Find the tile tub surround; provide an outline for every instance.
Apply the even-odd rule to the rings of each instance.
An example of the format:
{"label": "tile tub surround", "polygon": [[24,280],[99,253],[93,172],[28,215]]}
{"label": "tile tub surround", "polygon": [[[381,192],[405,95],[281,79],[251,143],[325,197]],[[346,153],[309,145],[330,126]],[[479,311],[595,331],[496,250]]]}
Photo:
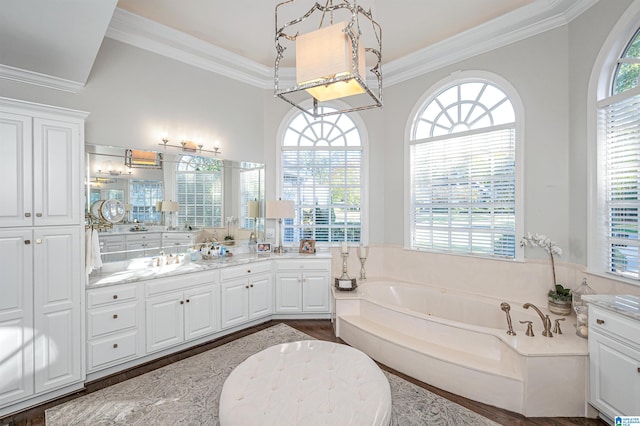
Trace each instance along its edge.
{"label": "tile tub surround", "polygon": [[[391,279],[433,286],[440,288],[457,290],[467,293],[492,297],[508,301],[529,302],[541,307],[547,305],[547,293],[552,284],[551,268],[548,259],[527,258],[524,262],[509,260],[486,259],[468,256],[433,253],[405,249],[396,245],[371,245],[365,266],[368,279]],[[556,263],[556,271],[558,282],[573,290],[580,285],[583,278],[587,278],[589,286],[598,294],[626,294],[640,296],[640,283],[635,285],[603,275],[598,275],[587,272],[585,265],[574,264],[561,261]],[[340,256],[340,247],[333,247],[332,252],[332,277],[339,277],[342,271],[342,260]],[[360,264],[353,245],[348,260],[348,270],[351,277],[359,277]]]}
{"label": "tile tub surround", "polygon": [[506,319],[500,308],[501,300],[413,284],[369,281],[351,293],[334,290],[336,317],[336,335],[380,362],[417,379],[462,396],[532,417],[549,416],[573,416],[586,417],[594,414],[587,404],[587,341],[575,335],[571,321],[563,323],[565,333],[549,338],[541,336],[541,319],[513,303],[512,320],[530,319],[534,321],[535,337],[526,336],[522,325],[515,322],[516,336],[506,335]]}

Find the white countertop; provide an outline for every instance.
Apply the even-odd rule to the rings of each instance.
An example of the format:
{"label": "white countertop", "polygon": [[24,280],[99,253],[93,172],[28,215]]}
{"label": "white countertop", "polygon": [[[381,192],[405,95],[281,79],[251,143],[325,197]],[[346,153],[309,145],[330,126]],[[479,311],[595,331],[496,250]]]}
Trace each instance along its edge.
{"label": "white countertop", "polygon": [[330,252],[312,255],[295,253],[280,255],[239,254],[221,259],[217,258],[210,260],[201,260],[194,262],[184,262],[177,264],[173,263],[168,265],[155,266],[152,258],[142,258],[126,261],[105,263],[102,268],[93,271],[89,276],[87,289],[147,280],[216,269],[250,263],[282,259],[331,259]]}
{"label": "white countertop", "polygon": [[609,295],[606,294],[602,295],[586,295],[582,296],[582,299],[589,303],[602,308],[610,310],[632,319],[640,321],[640,297],[631,295]]}

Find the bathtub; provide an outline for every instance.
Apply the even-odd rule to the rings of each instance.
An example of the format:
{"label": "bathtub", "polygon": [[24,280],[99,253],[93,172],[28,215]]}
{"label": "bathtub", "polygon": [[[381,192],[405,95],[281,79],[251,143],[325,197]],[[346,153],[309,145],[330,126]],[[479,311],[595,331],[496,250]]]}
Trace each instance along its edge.
{"label": "bathtub", "polygon": [[[509,302],[515,336],[508,335],[506,317],[500,306],[501,300],[418,284],[380,280],[363,283],[354,292],[342,292],[334,289],[335,327],[336,335],[349,344],[363,351],[377,361],[421,381],[464,397],[519,413],[531,417],[586,417],[594,414],[587,404],[587,388],[588,356],[587,341],[575,335],[575,317],[568,317],[561,324],[564,334],[554,334],[553,338],[542,337],[543,322],[535,311],[522,309],[522,302]],[[525,336],[526,327],[518,321],[532,321],[535,337]],[[538,306],[546,314],[546,307]],[[553,319],[561,317],[549,315]]]}

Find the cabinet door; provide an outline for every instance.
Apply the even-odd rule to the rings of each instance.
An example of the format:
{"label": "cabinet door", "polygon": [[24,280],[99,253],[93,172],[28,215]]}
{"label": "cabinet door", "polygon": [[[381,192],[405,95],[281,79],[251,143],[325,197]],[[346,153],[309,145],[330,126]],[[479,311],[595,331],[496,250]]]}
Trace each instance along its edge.
{"label": "cabinet door", "polygon": [[0,183],[0,201],[0,227],[17,226],[29,226],[33,224],[32,195],[33,182],[32,177],[32,119],[26,116],[4,113],[0,112]]}
{"label": "cabinet door", "polygon": [[275,292],[275,310],[279,313],[297,313],[302,312],[302,275],[294,273],[289,274],[285,273],[280,273],[276,275]]}
{"label": "cabinet door", "polygon": [[302,290],[303,296],[303,312],[330,312],[329,302],[330,286],[329,275],[321,272],[316,273],[305,273],[303,276]]}
{"label": "cabinet door", "polygon": [[248,307],[248,293],[249,285],[247,279],[239,279],[221,283],[221,312],[222,328],[228,328],[245,322],[249,320]]}
{"label": "cabinet door", "polygon": [[215,285],[209,285],[185,291],[184,297],[185,301],[185,340],[191,339],[214,333],[219,330],[219,312],[217,308],[217,302],[218,298],[216,293],[220,289]]}
{"label": "cabinet door", "polygon": [[37,334],[35,338],[35,392],[49,391],[84,379],[81,357],[84,341],[81,328],[82,269],[80,251],[80,228],[42,228],[34,231],[33,251],[34,259],[34,328]]}
{"label": "cabinet door", "polygon": [[590,371],[590,399],[592,404],[611,418],[620,415],[632,416],[640,413],[640,351],[634,349],[597,333],[590,333],[589,339]]}
{"label": "cabinet door", "polygon": [[151,298],[146,301],[146,349],[147,353],[152,352],[184,342],[184,327],[183,310],[184,302],[182,292],[178,293],[172,293]]}
{"label": "cabinet door", "polygon": [[[33,298],[32,263],[32,245],[31,230],[9,230],[0,232],[0,270],[2,274],[0,305],[0,359],[0,406],[33,394],[33,319],[32,302]],[[24,243],[29,240],[29,244]]]}
{"label": "cabinet door", "polygon": [[33,196],[34,224],[39,226],[46,225],[67,225],[80,224],[82,181],[81,174],[82,164],[80,140],[80,124],[47,119],[33,118]]}
{"label": "cabinet door", "polygon": [[133,259],[143,257],[145,257],[145,241],[142,239],[131,239],[127,237],[126,240],[126,251],[127,251],[126,255],[127,259]]}
{"label": "cabinet door", "polygon": [[250,277],[249,282],[249,319],[255,318],[271,314],[273,309],[272,296],[272,279],[271,275],[262,275]]}

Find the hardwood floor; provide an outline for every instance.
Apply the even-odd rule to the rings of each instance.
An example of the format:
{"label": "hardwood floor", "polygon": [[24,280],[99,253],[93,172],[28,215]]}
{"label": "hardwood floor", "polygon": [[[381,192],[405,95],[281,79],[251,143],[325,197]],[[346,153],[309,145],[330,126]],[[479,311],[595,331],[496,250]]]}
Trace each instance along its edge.
{"label": "hardwood floor", "polygon": [[[317,339],[344,343],[335,336],[331,323],[327,320],[289,320],[285,321],[275,320],[220,338],[216,340],[161,359],[157,360],[111,376],[87,383],[84,390],[56,400],[16,414],[0,420],[0,426],[40,426],[45,425],[44,414],[45,410],[61,403],[96,391],[114,384],[156,369],[180,360],[222,345],[239,338],[280,323],[284,323]],[[404,375],[384,365],[379,364],[381,368],[417,385],[467,408],[503,425],[549,426],[553,425],[562,426],[571,425],[606,426],[607,424],[599,419],[573,418],[527,418],[521,415],[464,398],[434,387]]]}

